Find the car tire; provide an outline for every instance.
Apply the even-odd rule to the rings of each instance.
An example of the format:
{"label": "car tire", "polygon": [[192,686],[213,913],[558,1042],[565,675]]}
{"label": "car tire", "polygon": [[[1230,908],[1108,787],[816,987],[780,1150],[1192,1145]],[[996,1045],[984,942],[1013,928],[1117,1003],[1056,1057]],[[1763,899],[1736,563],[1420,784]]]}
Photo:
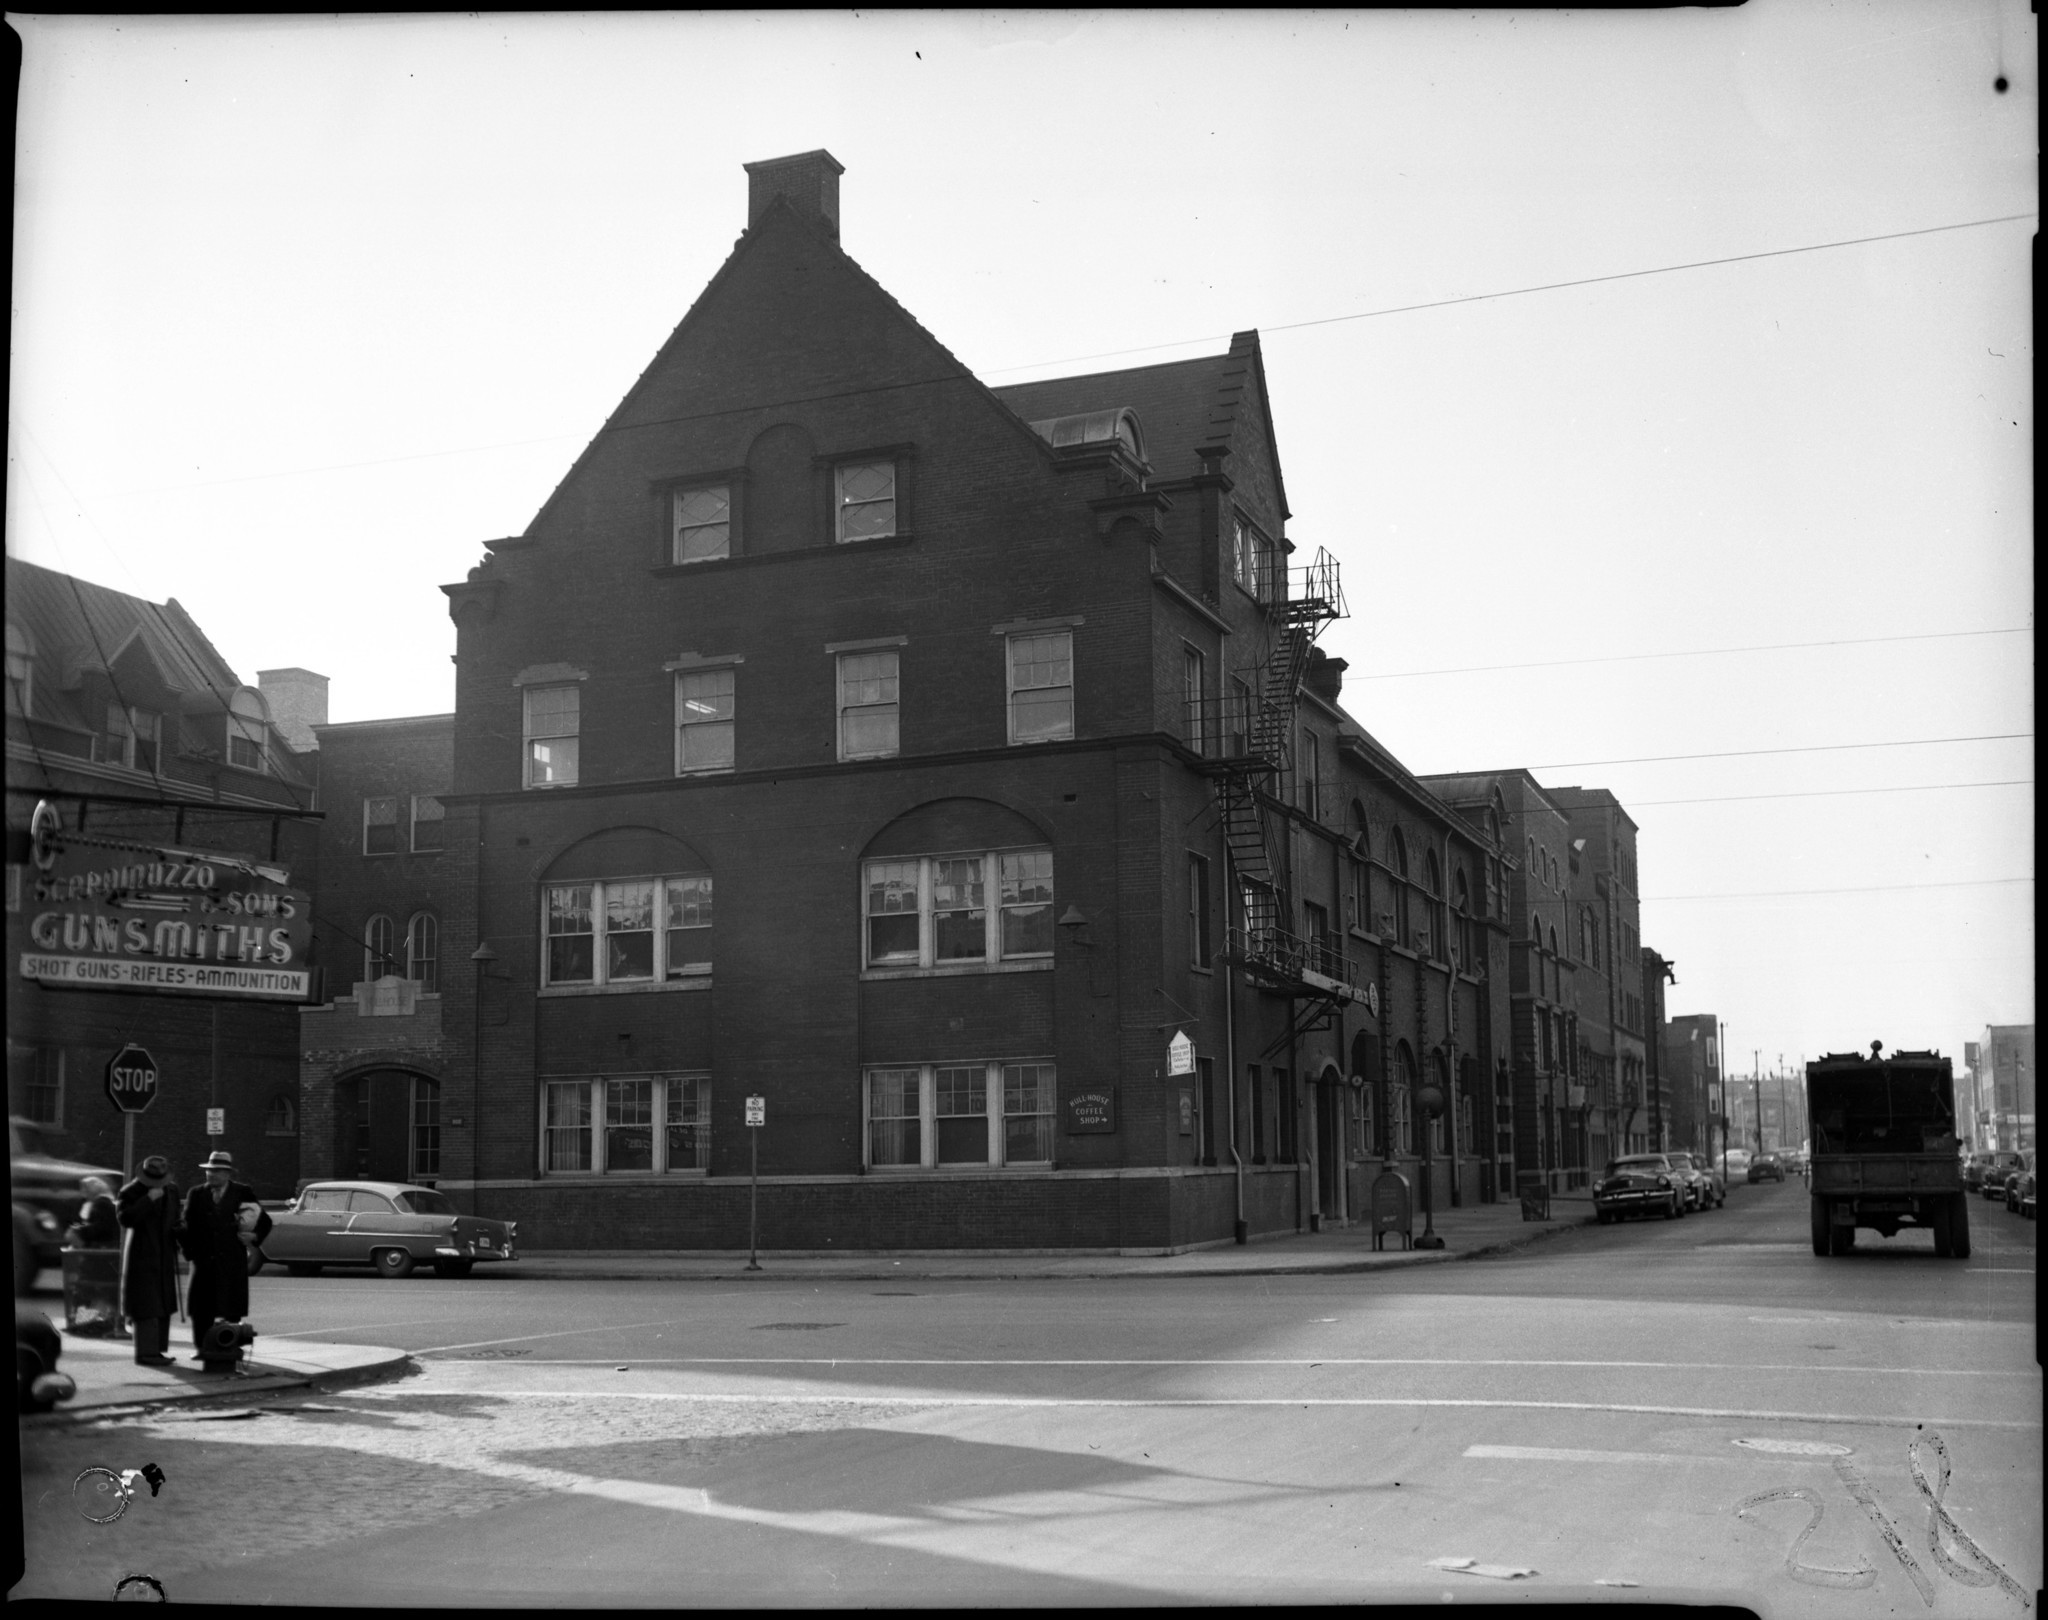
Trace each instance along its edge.
{"label": "car tire", "polygon": [[1969,1213],[1967,1197],[1960,1193],[1950,1195],[1949,1221],[1950,1251],[1953,1258],[1967,1260],[1971,1253],[1971,1243],[1969,1230]]}
{"label": "car tire", "polygon": [[32,1294],[39,1270],[32,1245],[26,1242],[17,1231],[14,1238],[13,1254],[14,1272],[14,1290],[17,1298],[26,1297]]}
{"label": "car tire", "polygon": [[1669,1220],[1681,1219],[1684,1213],[1682,1196],[1674,1192],[1668,1200],[1664,1219]]}
{"label": "car tire", "polygon": [[473,1262],[467,1260],[435,1261],[432,1268],[435,1277],[456,1279],[468,1277],[473,1269]]}
{"label": "car tire", "polygon": [[287,1263],[286,1268],[288,1275],[297,1278],[315,1277],[321,1275],[323,1269],[321,1265],[310,1263]]}
{"label": "car tire", "polygon": [[1811,1243],[1814,1256],[1827,1258],[1831,1253],[1829,1212],[1826,1200],[1815,1195],[1810,1200]]}
{"label": "car tire", "polygon": [[402,1279],[411,1275],[415,1265],[413,1256],[407,1248],[380,1248],[373,1254],[373,1263],[378,1274],[382,1277],[394,1280]]}

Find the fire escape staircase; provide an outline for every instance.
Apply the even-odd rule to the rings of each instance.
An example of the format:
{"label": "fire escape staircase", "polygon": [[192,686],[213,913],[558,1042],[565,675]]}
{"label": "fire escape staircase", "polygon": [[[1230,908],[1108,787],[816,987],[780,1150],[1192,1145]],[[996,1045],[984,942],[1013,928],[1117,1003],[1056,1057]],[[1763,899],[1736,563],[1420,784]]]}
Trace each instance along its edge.
{"label": "fire escape staircase", "polygon": [[1212,779],[1219,818],[1237,884],[1241,923],[1229,928],[1226,956],[1260,989],[1298,1001],[1293,1027],[1275,1046],[1326,1022],[1346,1003],[1366,999],[1357,965],[1341,954],[1333,938],[1307,939],[1282,925],[1292,917],[1272,852],[1286,822],[1273,781],[1288,769],[1298,693],[1313,644],[1325,625],[1346,614],[1336,559],[1321,549],[1304,567],[1275,570],[1267,583],[1265,605],[1269,632],[1247,704],[1242,698],[1209,705],[1219,723],[1196,720],[1193,733],[1205,742],[1203,766]]}

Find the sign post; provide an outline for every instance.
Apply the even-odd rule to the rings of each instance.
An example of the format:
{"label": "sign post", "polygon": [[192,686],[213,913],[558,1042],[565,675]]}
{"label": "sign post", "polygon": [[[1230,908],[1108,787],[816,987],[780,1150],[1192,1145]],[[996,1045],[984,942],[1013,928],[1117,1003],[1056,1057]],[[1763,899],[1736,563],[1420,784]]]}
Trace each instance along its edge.
{"label": "sign post", "polygon": [[136,1116],[145,1111],[155,1099],[159,1083],[159,1071],[153,1058],[143,1047],[130,1043],[122,1047],[107,1064],[105,1081],[108,1098],[124,1118],[123,1179],[134,1179],[134,1133]]}
{"label": "sign post", "polygon": [[765,1098],[757,1095],[747,1096],[745,1122],[749,1130],[750,1154],[750,1253],[746,1270],[761,1271],[757,1257],[758,1175],[758,1130],[765,1126]]}

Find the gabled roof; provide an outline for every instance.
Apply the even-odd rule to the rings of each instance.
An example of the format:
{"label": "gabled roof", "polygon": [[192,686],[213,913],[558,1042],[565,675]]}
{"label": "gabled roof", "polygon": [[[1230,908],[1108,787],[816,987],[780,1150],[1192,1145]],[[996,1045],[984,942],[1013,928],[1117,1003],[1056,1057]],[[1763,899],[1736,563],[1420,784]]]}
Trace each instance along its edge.
{"label": "gabled roof", "polygon": [[33,640],[38,665],[45,669],[102,670],[140,633],[170,684],[182,690],[231,689],[243,684],[174,598],[161,605],[11,557],[6,560],[7,619],[25,630]]}

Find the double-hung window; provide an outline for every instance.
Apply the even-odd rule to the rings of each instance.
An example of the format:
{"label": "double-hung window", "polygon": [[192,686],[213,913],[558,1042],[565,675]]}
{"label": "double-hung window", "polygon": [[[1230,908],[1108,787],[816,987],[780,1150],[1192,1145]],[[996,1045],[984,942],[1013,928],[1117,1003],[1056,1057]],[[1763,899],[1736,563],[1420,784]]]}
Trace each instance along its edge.
{"label": "double-hung window", "polygon": [[896,468],[892,462],[847,463],[835,468],[835,540],[842,543],[890,536],[897,532],[897,491]]}
{"label": "double-hung window", "polygon": [[416,853],[434,852],[444,848],[444,833],[445,811],[439,797],[416,795],[411,798],[411,849]]}
{"label": "double-hung window", "polygon": [[736,706],[736,671],[730,667],[678,672],[676,690],[676,773],[683,774],[730,771],[734,768],[734,733]]}
{"label": "double-hung window", "polygon": [[658,1174],[707,1171],[710,1152],[710,1078],[700,1073],[549,1080],[545,1085],[541,1149],[542,1173]]}
{"label": "double-hung window", "polygon": [[1183,644],[1183,707],[1185,735],[1189,747],[1198,755],[1206,754],[1206,731],[1204,719],[1205,657],[1199,649]]}
{"label": "double-hung window", "polygon": [[1321,815],[1320,781],[1321,775],[1320,738],[1312,729],[1303,728],[1300,735],[1301,746],[1298,767],[1299,805],[1311,819],[1319,820]]}
{"label": "double-hung window", "polygon": [[370,981],[398,974],[401,966],[395,925],[390,915],[378,914],[370,917],[364,926],[363,939],[365,949],[363,979]]}
{"label": "double-hung window", "polygon": [[1188,857],[1188,925],[1191,966],[1205,970],[1211,968],[1213,954],[1210,913],[1210,863],[1206,857],[1191,852]]}
{"label": "double-hung window", "polygon": [[717,485],[675,492],[673,496],[673,532],[671,561],[680,564],[725,558],[730,555],[731,517],[730,485]]}
{"label": "double-hung window", "polygon": [[580,688],[575,685],[526,687],[524,694],[525,784],[528,788],[573,785],[578,781],[580,717]]}
{"label": "double-hung window", "polygon": [[873,860],[864,863],[864,965],[871,968],[932,968],[1051,957],[1053,858],[1049,849],[1020,850]]}
{"label": "double-hung window", "polygon": [[153,772],[157,769],[161,728],[160,716],[152,712],[110,704],[107,708],[106,752],[108,761],[131,769]]}
{"label": "double-hung window", "polygon": [[1073,738],[1074,734],[1074,688],[1071,631],[1057,631],[1010,635],[1007,642],[1009,739],[1012,744]]}
{"label": "double-hung window", "polygon": [[1050,1163],[1053,1153],[1056,1068],[1049,1061],[1021,1060],[877,1067],[866,1071],[866,1162],[871,1168],[902,1169]]}
{"label": "double-hung window", "polygon": [[431,912],[419,912],[409,920],[406,935],[406,976],[419,984],[424,993],[435,993],[438,987],[438,921]]}
{"label": "double-hung window", "polygon": [[839,723],[838,732],[839,759],[846,760],[892,757],[899,751],[899,654],[892,650],[839,654],[837,667]]}
{"label": "double-hung window", "polygon": [[397,798],[389,796],[366,797],[363,802],[363,829],[362,850],[365,855],[391,854],[397,852]]}
{"label": "double-hung window", "polygon": [[543,891],[544,987],[591,987],[648,985],[702,976],[711,970],[712,876],[701,873],[679,876],[620,879],[545,885]]}

